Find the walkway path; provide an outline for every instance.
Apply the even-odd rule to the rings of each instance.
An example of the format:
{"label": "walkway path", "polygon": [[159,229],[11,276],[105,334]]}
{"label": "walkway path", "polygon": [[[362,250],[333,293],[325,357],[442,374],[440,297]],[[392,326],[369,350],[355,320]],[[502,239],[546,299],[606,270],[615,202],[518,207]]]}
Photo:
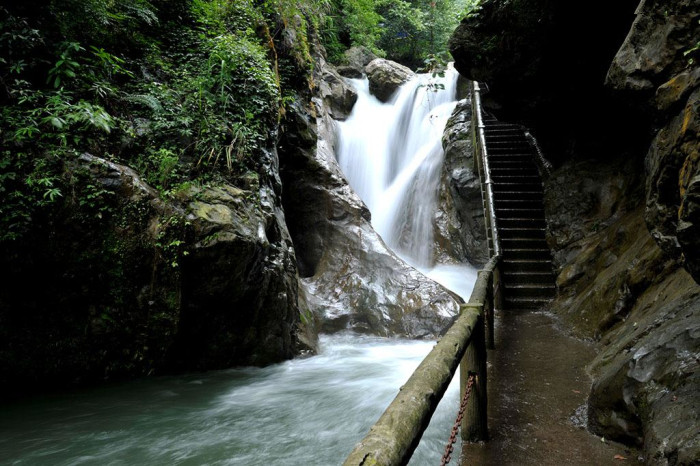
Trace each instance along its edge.
{"label": "walkway path", "polygon": [[[584,466],[640,464],[637,451],[601,439],[574,425],[573,418],[581,418],[576,409],[585,412],[584,404],[591,384],[585,370],[585,365],[593,359],[594,351],[591,345],[566,336],[553,326],[554,320],[544,313],[510,311],[506,313],[497,313],[496,350],[489,352],[489,425],[491,440],[483,445],[465,445],[462,451],[462,465],[579,465]],[[627,459],[615,458],[616,454]]]}

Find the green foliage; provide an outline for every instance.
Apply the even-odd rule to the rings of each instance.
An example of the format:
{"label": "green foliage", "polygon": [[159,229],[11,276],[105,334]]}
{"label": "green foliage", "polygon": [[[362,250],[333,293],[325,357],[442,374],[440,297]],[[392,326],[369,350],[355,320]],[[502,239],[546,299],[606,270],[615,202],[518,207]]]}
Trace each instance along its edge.
{"label": "green foliage", "polygon": [[479,8],[480,0],[334,0],[334,6],[326,23],[329,30],[321,35],[332,62],[340,60],[343,50],[351,46],[365,46],[377,54],[413,67],[418,67],[428,56],[445,54],[447,50],[447,41],[461,19],[473,13]]}

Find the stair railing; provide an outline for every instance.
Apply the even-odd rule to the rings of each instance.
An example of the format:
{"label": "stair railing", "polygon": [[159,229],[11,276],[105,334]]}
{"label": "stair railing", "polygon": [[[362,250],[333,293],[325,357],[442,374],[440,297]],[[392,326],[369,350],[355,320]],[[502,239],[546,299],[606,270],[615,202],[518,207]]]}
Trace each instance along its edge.
{"label": "stair railing", "polygon": [[500,239],[498,233],[491,173],[488,156],[488,150],[486,145],[485,128],[483,120],[483,115],[480,86],[478,82],[472,81],[471,89],[472,109],[472,128],[475,152],[474,160],[475,168],[481,179],[482,183],[482,197],[484,204],[487,236],[491,236],[490,255],[497,257],[501,255],[501,248]]}
{"label": "stair railing", "polygon": [[537,164],[541,176],[543,180],[548,179],[551,174],[553,167],[551,163],[546,159],[542,150],[536,138],[532,135],[528,129],[523,127],[524,133],[529,143],[534,149],[537,155],[535,158],[536,166]]}

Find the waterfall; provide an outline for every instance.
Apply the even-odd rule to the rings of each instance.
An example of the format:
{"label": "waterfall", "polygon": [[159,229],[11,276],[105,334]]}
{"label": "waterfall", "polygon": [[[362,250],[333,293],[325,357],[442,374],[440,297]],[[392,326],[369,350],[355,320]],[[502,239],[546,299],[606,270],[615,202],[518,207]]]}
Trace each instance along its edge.
{"label": "waterfall", "polygon": [[[351,115],[346,121],[339,123],[338,161],[349,182],[371,211],[373,226],[390,248],[415,267],[425,270],[434,267],[433,217],[436,211],[443,155],[441,140],[446,123],[456,104],[456,86],[458,74],[450,64],[443,78],[433,78],[427,74],[418,75],[401,87],[390,102],[383,104],[369,93],[368,79],[354,79],[348,80],[358,93],[358,99]],[[445,89],[436,89],[441,84]]]}

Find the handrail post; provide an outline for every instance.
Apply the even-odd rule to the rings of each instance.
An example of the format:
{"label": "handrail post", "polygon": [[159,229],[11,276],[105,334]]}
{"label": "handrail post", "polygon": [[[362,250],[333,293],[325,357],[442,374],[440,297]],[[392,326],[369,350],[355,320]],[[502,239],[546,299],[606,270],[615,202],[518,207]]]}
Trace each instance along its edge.
{"label": "handrail post", "polygon": [[462,309],[471,307],[479,311],[479,318],[473,331],[472,337],[460,365],[460,374],[461,382],[460,386],[461,398],[463,398],[470,374],[475,374],[475,381],[472,387],[472,391],[462,419],[461,432],[462,440],[472,442],[484,441],[488,439],[487,410],[486,350],[485,345],[483,304],[466,304]]}
{"label": "handrail post", "polygon": [[487,293],[487,297],[484,304],[485,308],[485,324],[486,330],[485,334],[486,340],[486,345],[487,349],[495,349],[494,325],[495,303],[495,292],[494,285],[497,283],[495,273],[496,267],[493,272],[489,274]]}

